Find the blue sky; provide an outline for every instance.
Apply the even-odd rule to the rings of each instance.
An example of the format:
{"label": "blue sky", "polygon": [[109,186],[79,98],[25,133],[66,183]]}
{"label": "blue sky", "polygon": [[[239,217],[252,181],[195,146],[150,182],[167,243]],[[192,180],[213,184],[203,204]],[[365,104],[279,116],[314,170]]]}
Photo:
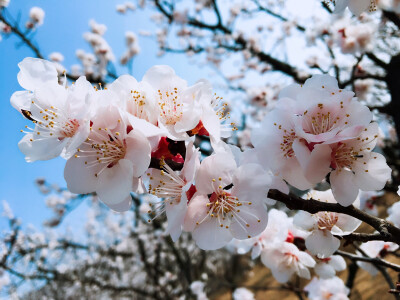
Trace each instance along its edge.
{"label": "blue sky", "polygon": [[[34,184],[34,179],[38,177],[44,177],[53,183],[65,186],[65,182],[63,176],[64,160],[60,158],[49,161],[29,163],[25,162],[24,157],[20,152],[17,145],[22,136],[21,130],[29,123],[8,103],[12,93],[21,89],[17,81],[18,63],[26,57],[33,56],[32,50],[20,45],[20,40],[13,35],[0,41],[0,126],[1,130],[0,149],[0,155],[2,162],[0,169],[0,200],[7,200],[16,215],[26,223],[31,223],[38,227],[46,217],[51,215],[50,211],[45,207],[44,198],[38,191]],[[115,11],[115,5],[124,1],[106,0],[98,1],[90,0],[80,1],[76,0],[60,1],[37,0],[33,1],[23,1],[11,0],[8,10],[14,17],[21,13],[21,24],[25,24],[31,7],[38,6],[44,9],[46,14],[44,24],[35,32],[33,40],[39,47],[42,53],[46,58],[52,52],[61,52],[65,58],[64,65],[67,67],[78,62],[75,57],[75,50],[79,48],[90,50],[81,35],[89,29],[88,21],[93,18],[99,23],[105,23],[108,27],[105,37],[114,50],[114,54],[118,57],[124,52],[124,34],[127,29],[136,32],[141,29],[151,30],[154,26],[149,20],[149,13],[138,12],[121,15]],[[177,73],[192,83],[198,79],[207,75],[207,70],[200,70],[181,56],[170,55],[160,59],[156,58],[157,49],[154,41],[150,38],[138,37],[142,53],[134,60],[133,75],[138,78],[142,77],[146,70],[155,64],[169,64],[175,69]],[[119,74],[127,73],[127,69],[121,68]],[[0,228],[5,226],[4,221],[0,220]],[[84,218],[82,213],[74,217]]]}

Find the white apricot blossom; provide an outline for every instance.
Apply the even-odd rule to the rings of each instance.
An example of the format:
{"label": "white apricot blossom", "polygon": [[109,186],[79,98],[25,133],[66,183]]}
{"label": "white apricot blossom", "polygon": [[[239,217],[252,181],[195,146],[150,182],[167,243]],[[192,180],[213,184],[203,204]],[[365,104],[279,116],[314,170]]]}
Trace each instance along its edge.
{"label": "white apricot blossom", "polygon": [[203,159],[195,179],[197,192],[189,203],[184,230],[192,232],[193,237],[199,247],[206,250],[212,250],[220,248],[229,243],[233,238],[240,239],[245,239],[253,237],[261,233],[267,225],[267,212],[264,204],[269,188],[268,184],[271,180],[269,175],[258,164],[246,164],[238,167],[232,154],[228,152],[220,152]]}
{"label": "white apricot blossom", "polygon": [[283,283],[289,281],[293,274],[297,274],[300,277],[307,279],[311,278],[310,272],[308,268],[313,268],[317,262],[307,253],[299,250],[297,246],[292,243],[286,242],[282,242],[280,243],[275,243],[264,249],[261,254],[261,260],[263,264],[271,270],[273,276],[278,282]]}
{"label": "white apricot blossom", "polygon": [[194,184],[195,175],[200,165],[199,150],[194,148],[193,143],[187,144],[185,160],[182,170],[178,172],[173,170],[164,162],[161,163],[162,170],[154,169],[149,169],[147,176],[149,180],[149,193],[163,199],[161,202],[157,203],[155,208],[152,209],[159,215],[165,211],[168,221],[168,226],[166,232],[170,234],[173,241],[175,242],[179,237],[181,235],[188,204],[196,191]]}
{"label": "white apricot blossom", "polygon": [[[310,252],[320,258],[326,258],[331,256],[340,247],[340,240],[333,235],[348,235],[357,229],[361,223],[361,221],[345,214],[324,211],[311,214],[305,211],[299,211],[294,218],[294,224],[304,230],[310,231],[311,233],[305,240],[305,245]],[[329,203],[337,203],[334,198],[331,190],[325,191],[313,191],[307,194],[307,198]]]}
{"label": "white apricot blossom", "polygon": [[275,209],[271,209],[268,213],[268,224],[265,230],[258,236],[253,238],[253,243],[251,255],[252,259],[257,258],[261,254],[262,250],[268,248],[272,244],[285,241],[288,237],[291,220],[285,212]]}
{"label": "white apricot blossom", "polygon": [[295,131],[294,123],[292,117],[297,113],[295,101],[287,98],[283,98],[277,103],[276,108],[268,113],[259,126],[252,131],[251,137],[251,141],[255,149],[255,153],[259,162],[265,169],[269,169],[278,174],[290,184],[296,188],[304,190],[312,187],[312,185],[305,177],[299,162],[294,153],[293,147],[293,142],[298,138]]}
{"label": "white apricot blossom", "polygon": [[332,256],[324,258],[320,258],[316,257],[316,264],[314,268],[315,273],[316,273],[320,278],[325,279],[331,278],[335,276],[336,272],[339,272],[345,270],[347,265],[343,257],[338,255],[332,255]]}
{"label": "white apricot blossom", "polygon": [[15,92],[11,98],[11,103],[26,117],[34,123],[34,128],[26,127],[29,131],[23,131],[27,133],[18,145],[22,153],[24,153],[28,162],[32,162],[38,160],[47,160],[61,155],[65,158],[69,158],[87,137],[89,133],[90,111],[90,105],[86,100],[87,96],[94,91],[90,83],[83,77],[79,78],[74,85],[67,88],[58,84],[57,76],[57,72],[53,64],[49,62],[37,59],[26,59],[19,64],[21,70],[18,76],[21,86],[32,91],[20,92]]}
{"label": "white apricot blossom", "polygon": [[360,190],[365,191],[374,191],[383,189],[386,183],[391,177],[391,168],[387,165],[385,157],[381,154],[376,152],[371,152],[376,145],[379,132],[378,125],[375,121],[367,126],[357,138],[351,139],[331,145],[332,149],[332,157],[331,166],[334,170],[330,174],[330,181],[333,194],[338,203],[344,206],[347,206],[354,202]]}
{"label": "white apricot blossom", "polygon": [[158,106],[158,126],[168,130],[168,137],[177,140],[185,140],[189,138],[186,132],[192,130],[198,125],[202,111],[199,99],[202,89],[207,88],[204,83],[200,82],[192,86],[188,87],[186,81],[176,75],[174,70],[170,67],[165,65],[158,65],[149,69],[144,76],[143,81],[149,84],[156,92],[156,103]]}
{"label": "white apricot blossom", "polygon": [[[366,255],[367,255],[372,258],[384,258],[389,252],[393,252],[399,248],[399,245],[390,242],[378,241],[369,241],[365,243],[363,243],[360,247],[360,249],[364,251]],[[372,275],[374,276],[378,273],[378,269],[372,264],[367,262],[358,261],[357,264],[362,268],[367,271]],[[360,256],[362,254],[358,252],[357,252]]]}
{"label": "white apricot blossom", "polygon": [[100,106],[91,120],[90,134],[84,143],[78,148],[76,153],[67,161],[64,172],[64,176],[69,190],[74,193],[83,194],[95,192],[104,203],[114,210],[119,211],[124,211],[129,209],[131,204],[131,199],[130,192],[138,190],[141,184],[139,177],[148,169],[150,162],[150,153],[151,149],[149,141],[141,131],[130,124],[127,114],[114,106]]}
{"label": "white apricot blossom", "polygon": [[349,300],[348,296],[350,292],[350,289],[346,287],[343,281],[338,277],[334,277],[329,279],[325,279],[314,277],[309,284],[305,286],[304,290],[308,292],[307,296],[311,300]]}

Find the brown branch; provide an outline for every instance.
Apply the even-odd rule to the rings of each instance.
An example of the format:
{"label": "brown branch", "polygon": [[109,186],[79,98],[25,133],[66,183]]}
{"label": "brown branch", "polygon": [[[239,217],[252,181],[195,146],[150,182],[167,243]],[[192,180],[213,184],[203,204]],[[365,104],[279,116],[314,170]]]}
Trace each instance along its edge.
{"label": "brown branch", "polygon": [[361,261],[370,263],[374,265],[377,265],[385,267],[392,269],[397,272],[400,272],[400,266],[387,261],[377,257],[375,258],[368,257],[356,255],[354,254],[339,250],[337,250],[336,253],[337,254],[350,259],[353,261]]}
{"label": "brown branch", "polygon": [[341,213],[354,217],[368,224],[377,230],[384,240],[400,244],[400,229],[385,220],[378,218],[358,209],[352,205],[345,207],[339,204],[322,202],[313,199],[307,200],[301,198],[292,194],[287,195],[277,190],[269,190],[268,197],[283,203],[291,210],[301,210],[306,211],[312,214],[322,211],[327,211]]}

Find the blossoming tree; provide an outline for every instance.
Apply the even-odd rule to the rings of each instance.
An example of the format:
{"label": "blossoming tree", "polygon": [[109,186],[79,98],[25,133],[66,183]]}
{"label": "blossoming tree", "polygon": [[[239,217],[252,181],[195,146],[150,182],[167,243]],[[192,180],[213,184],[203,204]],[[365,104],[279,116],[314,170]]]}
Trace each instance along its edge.
{"label": "blossoming tree", "polygon": [[[150,0],[118,4],[116,9],[121,15],[151,11],[159,29],[155,32],[140,31],[140,35],[156,39],[160,54],[181,53],[215,69],[214,80],[200,79],[191,85],[168,65],[155,65],[141,78],[111,72],[116,56],[104,36],[107,27],[92,20],[89,24],[91,31],[84,34],[94,53],[76,50],[81,66],[64,67],[62,53],[52,53],[48,61],[28,34],[43,25],[45,14],[39,6],[31,9],[25,30],[7,11],[8,1],[1,1],[0,28],[3,36],[15,35],[32,50],[35,57],[25,58],[19,65],[18,81],[21,87],[10,99],[11,104],[28,122],[18,147],[30,163],[62,156],[66,161],[64,173],[67,188],[55,188],[42,178],[37,182],[55,216],[45,223],[51,230],[44,232],[22,230],[19,221],[4,202],[4,211],[10,225],[0,245],[0,285],[10,297],[25,295],[29,298],[59,297],[159,299],[206,299],[230,289],[233,299],[261,299],[257,291],[278,289],[302,299],[347,299],[353,294],[360,267],[385,282],[385,297],[400,298],[400,283],[395,284],[400,267],[396,262],[400,240],[398,195],[393,195],[400,183],[398,140],[400,121],[398,110],[400,98],[400,47],[399,43],[400,5],[396,0],[309,1],[316,11],[302,16],[299,2],[198,0],[194,1]],[[55,229],[75,206],[84,201],[89,204],[87,223],[81,225],[81,234],[61,233]],[[126,32],[127,51],[120,56],[120,63],[128,66],[140,51],[138,36],[132,32]],[[276,282],[253,285],[247,283],[259,264],[269,269]],[[227,94],[225,103],[215,92]],[[387,205],[389,196],[398,201]]]}

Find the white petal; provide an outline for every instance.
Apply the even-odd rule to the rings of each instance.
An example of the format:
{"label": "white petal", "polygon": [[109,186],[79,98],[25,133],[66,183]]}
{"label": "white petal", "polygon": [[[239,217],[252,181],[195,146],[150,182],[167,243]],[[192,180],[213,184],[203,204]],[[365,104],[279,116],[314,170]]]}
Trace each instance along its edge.
{"label": "white petal", "polygon": [[168,225],[166,231],[166,233],[171,235],[172,240],[175,242],[180,236],[182,232],[182,228],[184,223],[185,216],[187,209],[187,199],[185,193],[183,193],[180,201],[179,204],[170,204],[167,199],[165,204],[166,208],[166,213],[168,221]]}
{"label": "white petal", "polygon": [[317,264],[314,269],[316,274],[320,277],[324,279],[326,279],[331,278],[335,276],[336,272],[334,268],[328,264],[324,262],[321,262]]}
{"label": "white petal", "polygon": [[192,234],[195,241],[199,248],[206,250],[215,250],[220,248],[224,246],[229,243],[232,239],[232,235],[229,229],[225,228],[225,226],[221,227],[218,218],[213,218],[209,217],[200,224],[196,226]]}
{"label": "white petal", "polygon": [[233,185],[232,194],[239,198],[239,201],[243,201],[256,203],[261,203],[267,196],[270,180],[271,182],[271,176],[264,171],[259,164],[246,164],[238,168],[234,174],[232,181]]}
{"label": "white petal", "polygon": [[34,91],[40,86],[44,84],[58,84],[58,74],[55,65],[51,62],[41,59],[28,57],[18,64],[20,71],[17,76],[19,84],[25,89],[30,91]]}
{"label": "white petal", "polygon": [[388,180],[390,180],[392,170],[387,164],[384,156],[380,154],[375,152],[370,153],[364,153],[364,157],[360,160],[365,162],[365,164],[360,163],[356,165],[354,169],[355,173],[355,181],[361,190],[367,191],[378,190],[382,190]]}
{"label": "white petal", "polygon": [[335,237],[327,230],[315,230],[311,235],[306,238],[305,243],[308,250],[315,255],[321,258],[325,258],[330,256],[338,249],[340,245],[340,240]]}
{"label": "white petal", "polygon": [[342,232],[342,234],[349,234],[353,232],[361,225],[362,221],[359,220],[353,217],[343,214],[338,214],[338,219],[336,225],[336,226],[340,228]]}
{"label": "white petal", "polygon": [[184,222],[184,227],[182,228],[186,231],[190,232],[194,230],[197,222],[200,222],[205,219],[206,215],[207,215],[208,209],[206,205],[209,203],[209,198],[205,195],[203,195],[195,194],[188,204],[188,206]]}
{"label": "white petal", "polygon": [[130,209],[132,205],[132,198],[129,194],[123,201],[116,204],[106,204],[109,208],[116,212],[124,212],[130,210]]}
{"label": "white petal", "polygon": [[196,187],[199,192],[205,194],[210,194],[214,192],[214,189],[221,185],[224,187],[232,183],[232,177],[236,169],[236,163],[232,156],[228,153],[218,153],[210,156],[204,159],[201,164],[196,177]]}
{"label": "white petal", "polygon": [[310,151],[307,146],[296,139],[293,143],[293,149],[300,164],[308,181],[314,184],[321,182],[330,171],[331,157],[331,147],[327,145],[315,145],[314,150]]}
{"label": "white petal", "polygon": [[114,205],[123,202],[130,194],[133,189],[133,175],[132,162],[126,159],[121,159],[117,164],[110,168],[106,168],[98,177],[98,185],[96,189],[96,192],[101,200],[107,205]]}
{"label": "white petal", "polygon": [[341,271],[345,270],[347,266],[345,261],[343,257],[339,255],[332,255],[330,258],[329,264],[337,271]]}
{"label": "white petal", "polygon": [[80,194],[85,194],[90,193],[96,191],[98,183],[98,179],[95,175],[102,167],[99,163],[99,165],[95,164],[94,167],[88,167],[84,162],[88,159],[85,157],[76,157],[72,156],[66,163],[64,171],[64,177],[67,183],[68,190],[73,193]]}
{"label": "white petal", "polygon": [[299,262],[303,265],[307,267],[314,267],[316,263],[314,259],[313,259],[311,255],[310,255],[306,252],[302,251],[298,251],[297,255],[299,259]]}
{"label": "white petal", "polygon": [[42,138],[32,133],[27,133],[21,140],[18,144],[19,149],[25,156],[26,162],[33,162],[37,160],[47,160],[52,159],[60,155],[66,144],[67,140],[60,141],[58,138]]}
{"label": "white petal", "polygon": [[333,194],[337,202],[343,206],[348,206],[352,204],[356,199],[359,192],[359,188],[355,182],[354,176],[352,172],[343,169],[341,170],[336,170],[330,173],[330,181]]}
{"label": "white petal", "polygon": [[23,110],[29,111],[31,106],[31,104],[33,97],[33,93],[32,93],[28,91],[18,91],[14,93],[13,94],[10,99],[10,102],[13,107],[20,112]]}
{"label": "white petal", "polygon": [[131,161],[133,165],[133,171],[132,175],[135,177],[141,176],[148,168],[150,164],[151,156],[151,149],[149,141],[146,138],[140,131],[136,130],[132,130],[127,136],[125,140],[127,147],[127,152],[124,158]]}
{"label": "white petal", "polygon": [[230,229],[234,238],[241,239],[245,239],[256,236],[264,231],[267,225],[268,221],[268,215],[266,210],[262,206],[255,206],[253,207],[245,204],[239,207],[240,212],[236,212],[236,217],[234,217],[230,225]]}
{"label": "white petal", "polygon": [[315,219],[310,213],[303,211],[298,211],[294,217],[293,220],[293,224],[296,226],[301,228],[301,229],[309,231],[309,230],[313,229],[316,224],[316,220]]}

